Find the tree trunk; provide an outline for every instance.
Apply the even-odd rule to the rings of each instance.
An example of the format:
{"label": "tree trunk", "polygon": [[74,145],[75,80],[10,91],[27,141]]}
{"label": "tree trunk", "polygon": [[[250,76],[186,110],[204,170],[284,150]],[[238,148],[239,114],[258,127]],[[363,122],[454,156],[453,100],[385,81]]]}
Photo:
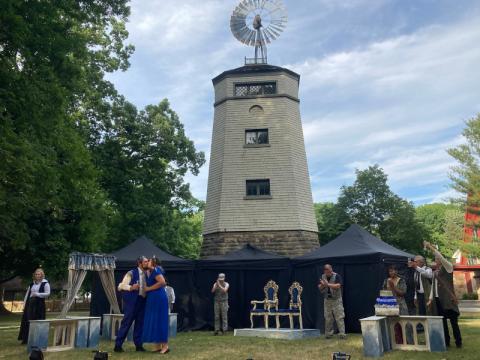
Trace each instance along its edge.
{"label": "tree trunk", "polygon": [[0,292],[1,296],[0,303],[0,316],[3,315],[7,315],[12,313],[6,308],[5,307],[3,302],[3,298],[4,290],[3,288],[0,284]]}

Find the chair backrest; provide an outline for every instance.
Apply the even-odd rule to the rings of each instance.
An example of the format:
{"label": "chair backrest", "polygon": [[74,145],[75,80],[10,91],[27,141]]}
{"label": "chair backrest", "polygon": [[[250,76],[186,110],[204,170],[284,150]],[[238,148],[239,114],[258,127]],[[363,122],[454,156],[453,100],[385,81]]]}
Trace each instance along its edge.
{"label": "chair backrest", "polygon": [[290,297],[290,308],[301,308],[302,303],[301,298],[301,296],[303,289],[299,282],[293,282],[288,291],[289,291]]}
{"label": "chair backrest", "polygon": [[278,286],[275,281],[271,280],[269,281],[268,281],[264,288],[265,298],[265,300],[277,302],[275,301],[278,301]]}

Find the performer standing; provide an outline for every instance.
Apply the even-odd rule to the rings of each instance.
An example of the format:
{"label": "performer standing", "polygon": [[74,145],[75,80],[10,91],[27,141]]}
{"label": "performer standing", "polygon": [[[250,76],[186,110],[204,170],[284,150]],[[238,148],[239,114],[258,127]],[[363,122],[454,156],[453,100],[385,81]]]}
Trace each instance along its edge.
{"label": "performer standing", "polygon": [[460,314],[458,306],[458,300],[454,292],[453,277],[453,265],[443,257],[441,253],[431,244],[424,241],[424,245],[433,252],[435,256],[436,268],[433,274],[433,280],[428,305],[432,306],[434,300],[437,309],[438,315],[443,317],[443,325],[446,345],[450,347],[450,336],[448,328],[447,320],[449,318],[457,349],[462,347],[462,339],[460,330],[458,324],[458,318]]}
{"label": "performer standing", "polygon": [[409,315],[408,308],[404,296],[407,290],[407,286],[404,279],[398,275],[396,265],[391,265],[388,269],[389,277],[385,280],[383,285],[383,289],[392,291],[393,295],[396,297],[398,305],[399,305],[400,315]]}
{"label": "performer standing", "polygon": [[427,315],[427,310],[426,303],[431,289],[432,269],[426,266],[424,257],[420,255],[416,255],[413,261],[409,261],[407,265],[415,270],[414,274],[415,294],[415,301],[417,308],[417,314],[423,316]]}
{"label": "performer standing", "polygon": [[167,294],[169,307],[169,313],[173,312],[173,307],[176,299],[174,289],[170,286],[168,281],[166,277],[165,278],[166,285],[165,288]]}
{"label": "performer standing", "polygon": [[122,292],[124,318],[123,318],[116,338],[114,352],[123,352],[122,345],[126,338],[131,325],[135,321],[133,336],[134,343],[136,347],[136,351],[146,351],[143,347],[142,337],[146,297],[146,279],[145,272],[148,268],[148,259],[144,256],[137,258],[137,268],[131,270],[127,272],[122,281],[118,286],[118,290]]}
{"label": "performer standing", "polygon": [[220,330],[224,334],[228,329],[228,296],[229,284],[225,280],[225,274],[221,273],[218,276],[217,281],[214,283],[211,291],[214,295],[214,306],[215,326],[215,330],[214,335],[218,335]]}
{"label": "performer standing", "polygon": [[18,339],[22,344],[26,344],[28,340],[29,328],[29,320],[43,320],[46,316],[45,300],[50,294],[50,286],[48,282],[45,278],[45,275],[43,269],[39,268],[33,273],[33,282],[28,286],[24,301],[24,307]]}
{"label": "performer standing", "polygon": [[327,264],[324,267],[324,273],[321,278],[318,287],[324,298],[325,335],[327,339],[332,337],[334,332],[333,323],[336,322],[340,338],[345,339],[346,338],[344,321],[345,316],[342,298],[342,280],[340,275],[334,272],[331,265]]}
{"label": "performer standing", "polygon": [[145,314],[145,318],[143,330],[143,341],[147,343],[154,343],[155,347],[154,352],[165,354],[169,352],[168,342],[169,322],[169,312],[168,297],[165,289],[166,283],[164,276],[164,270],[159,266],[157,258],[153,257],[149,262],[149,275],[147,279],[147,285],[146,290],[148,294],[146,303]]}

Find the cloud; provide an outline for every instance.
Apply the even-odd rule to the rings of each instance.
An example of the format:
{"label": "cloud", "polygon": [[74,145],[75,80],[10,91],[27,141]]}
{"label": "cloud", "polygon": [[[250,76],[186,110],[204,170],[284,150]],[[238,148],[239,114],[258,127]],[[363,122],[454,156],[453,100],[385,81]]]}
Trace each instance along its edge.
{"label": "cloud", "polygon": [[[441,193],[448,182],[447,173],[454,162],[445,151],[459,142],[458,136],[465,120],[479,110],[477,98],[480,75],[476,69],[480,56],[480,48],[472,45],[480,40],[480,29],[476,22],[469,21],[451,26],[432,26],[410,35],[405,35],[368,45],[363,48],[287,65],[302,76],[301,100],[304,111],[304,130],[310,169],[314,176],[314,187],[324,187],[333,191],[329,193],[314,189],[315,201],[331,200],[335,187],[353,181],[355,168],[361,168],[378,163],[387,173],[393,188],[408,197],[412,192],[409,188],[428,185],[437,188]],[[321,169],[327,165],[331,172],[327,174]],[[329,164],[338,164],[333,169]]]}
{"label": "cloud", "polygon": [[[335,200],[340,186],[350,184],[354,179],[354,168],[379,163],[386,171],[393,189],[405,197],[427,202],[444,192],[448,183],[447,172],[453,161],[444,150],[457,143],[464,121],[480,110],[478,94],[480,51],[480,28],[475,15],[480,13],[478,2],[466,0],[460,5],[444,0],[434,2],[394,2],[387,0],[316,0],[301,2],[285,0],[289,13],[288,27],[279,40],[269,46],[269,62],[286,66],[301,74],[300,92],[302,116],[314,201]],[[242,65],[244,56],[251,56],[253,50],[237,42],[230,34],[228,19],[238,0],[207,0],[200,2],[193,0],[132,0],[132,13],[128,27],[131,42],[137,47],[129,71],[108,76],[122,93],[139,107],[167,98],[185,125],[187,135],[193,139],[198,149],[209,153],[213,118],[213,90],[211,79],[223,71]],[[206,164],[198,177],[188,176],[194,195],[204,200],[207,188],[208,168]]]}
{"label": "cloud", "polygon": [[163,50],[168,47],[177,51],[180,49],[191,49],[192,46],[205,46],[204,40],[219,28],[216,24],[220,18],[223,21],[230,7],[227,1],[203,1],[200,3],[195,0],[184,0],[180,1],[172,0],[133,0],[131,6],[131,13],[129,30],[131,40],[140,46],[149,46],[151,50]]}

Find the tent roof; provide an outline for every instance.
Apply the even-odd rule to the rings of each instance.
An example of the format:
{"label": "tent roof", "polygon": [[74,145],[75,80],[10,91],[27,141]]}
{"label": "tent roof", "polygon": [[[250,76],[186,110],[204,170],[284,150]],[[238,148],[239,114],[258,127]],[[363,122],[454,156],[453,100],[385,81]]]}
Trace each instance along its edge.
{"label": "tent roof", "polygon": [[211,256],[204,259],[205,260],[214,260],[237,261],[263,260],[278,259],[284,259],[284,256],[279,255],[265,251],[249,244],[245,244],[242,248],[232,251],[222,255]]}
{"label": "tent roof", "polygon": [[125,247],[110,254],[116,257],[117,268],[122,267],[131,267],[135,266],[136,259],[141,255],[149,257],[154,256],[160,260],[161,265],[167,267],[180,264],[194,264],[191,260],[184,259],[170,254],[164,251],[155,245],[152,240],[145,236],[141,236]]}
{"label": "tent roof", "polygon": [[412,255],[396,248],[384,242],[356,224],[352,224],[351,226],[336,238],[327,244],[311,252],[297,258],[295,259],[305,260],[322,259],[339,258],[363,256],[376,255],[384,255],[387,257],[411,257]]}

